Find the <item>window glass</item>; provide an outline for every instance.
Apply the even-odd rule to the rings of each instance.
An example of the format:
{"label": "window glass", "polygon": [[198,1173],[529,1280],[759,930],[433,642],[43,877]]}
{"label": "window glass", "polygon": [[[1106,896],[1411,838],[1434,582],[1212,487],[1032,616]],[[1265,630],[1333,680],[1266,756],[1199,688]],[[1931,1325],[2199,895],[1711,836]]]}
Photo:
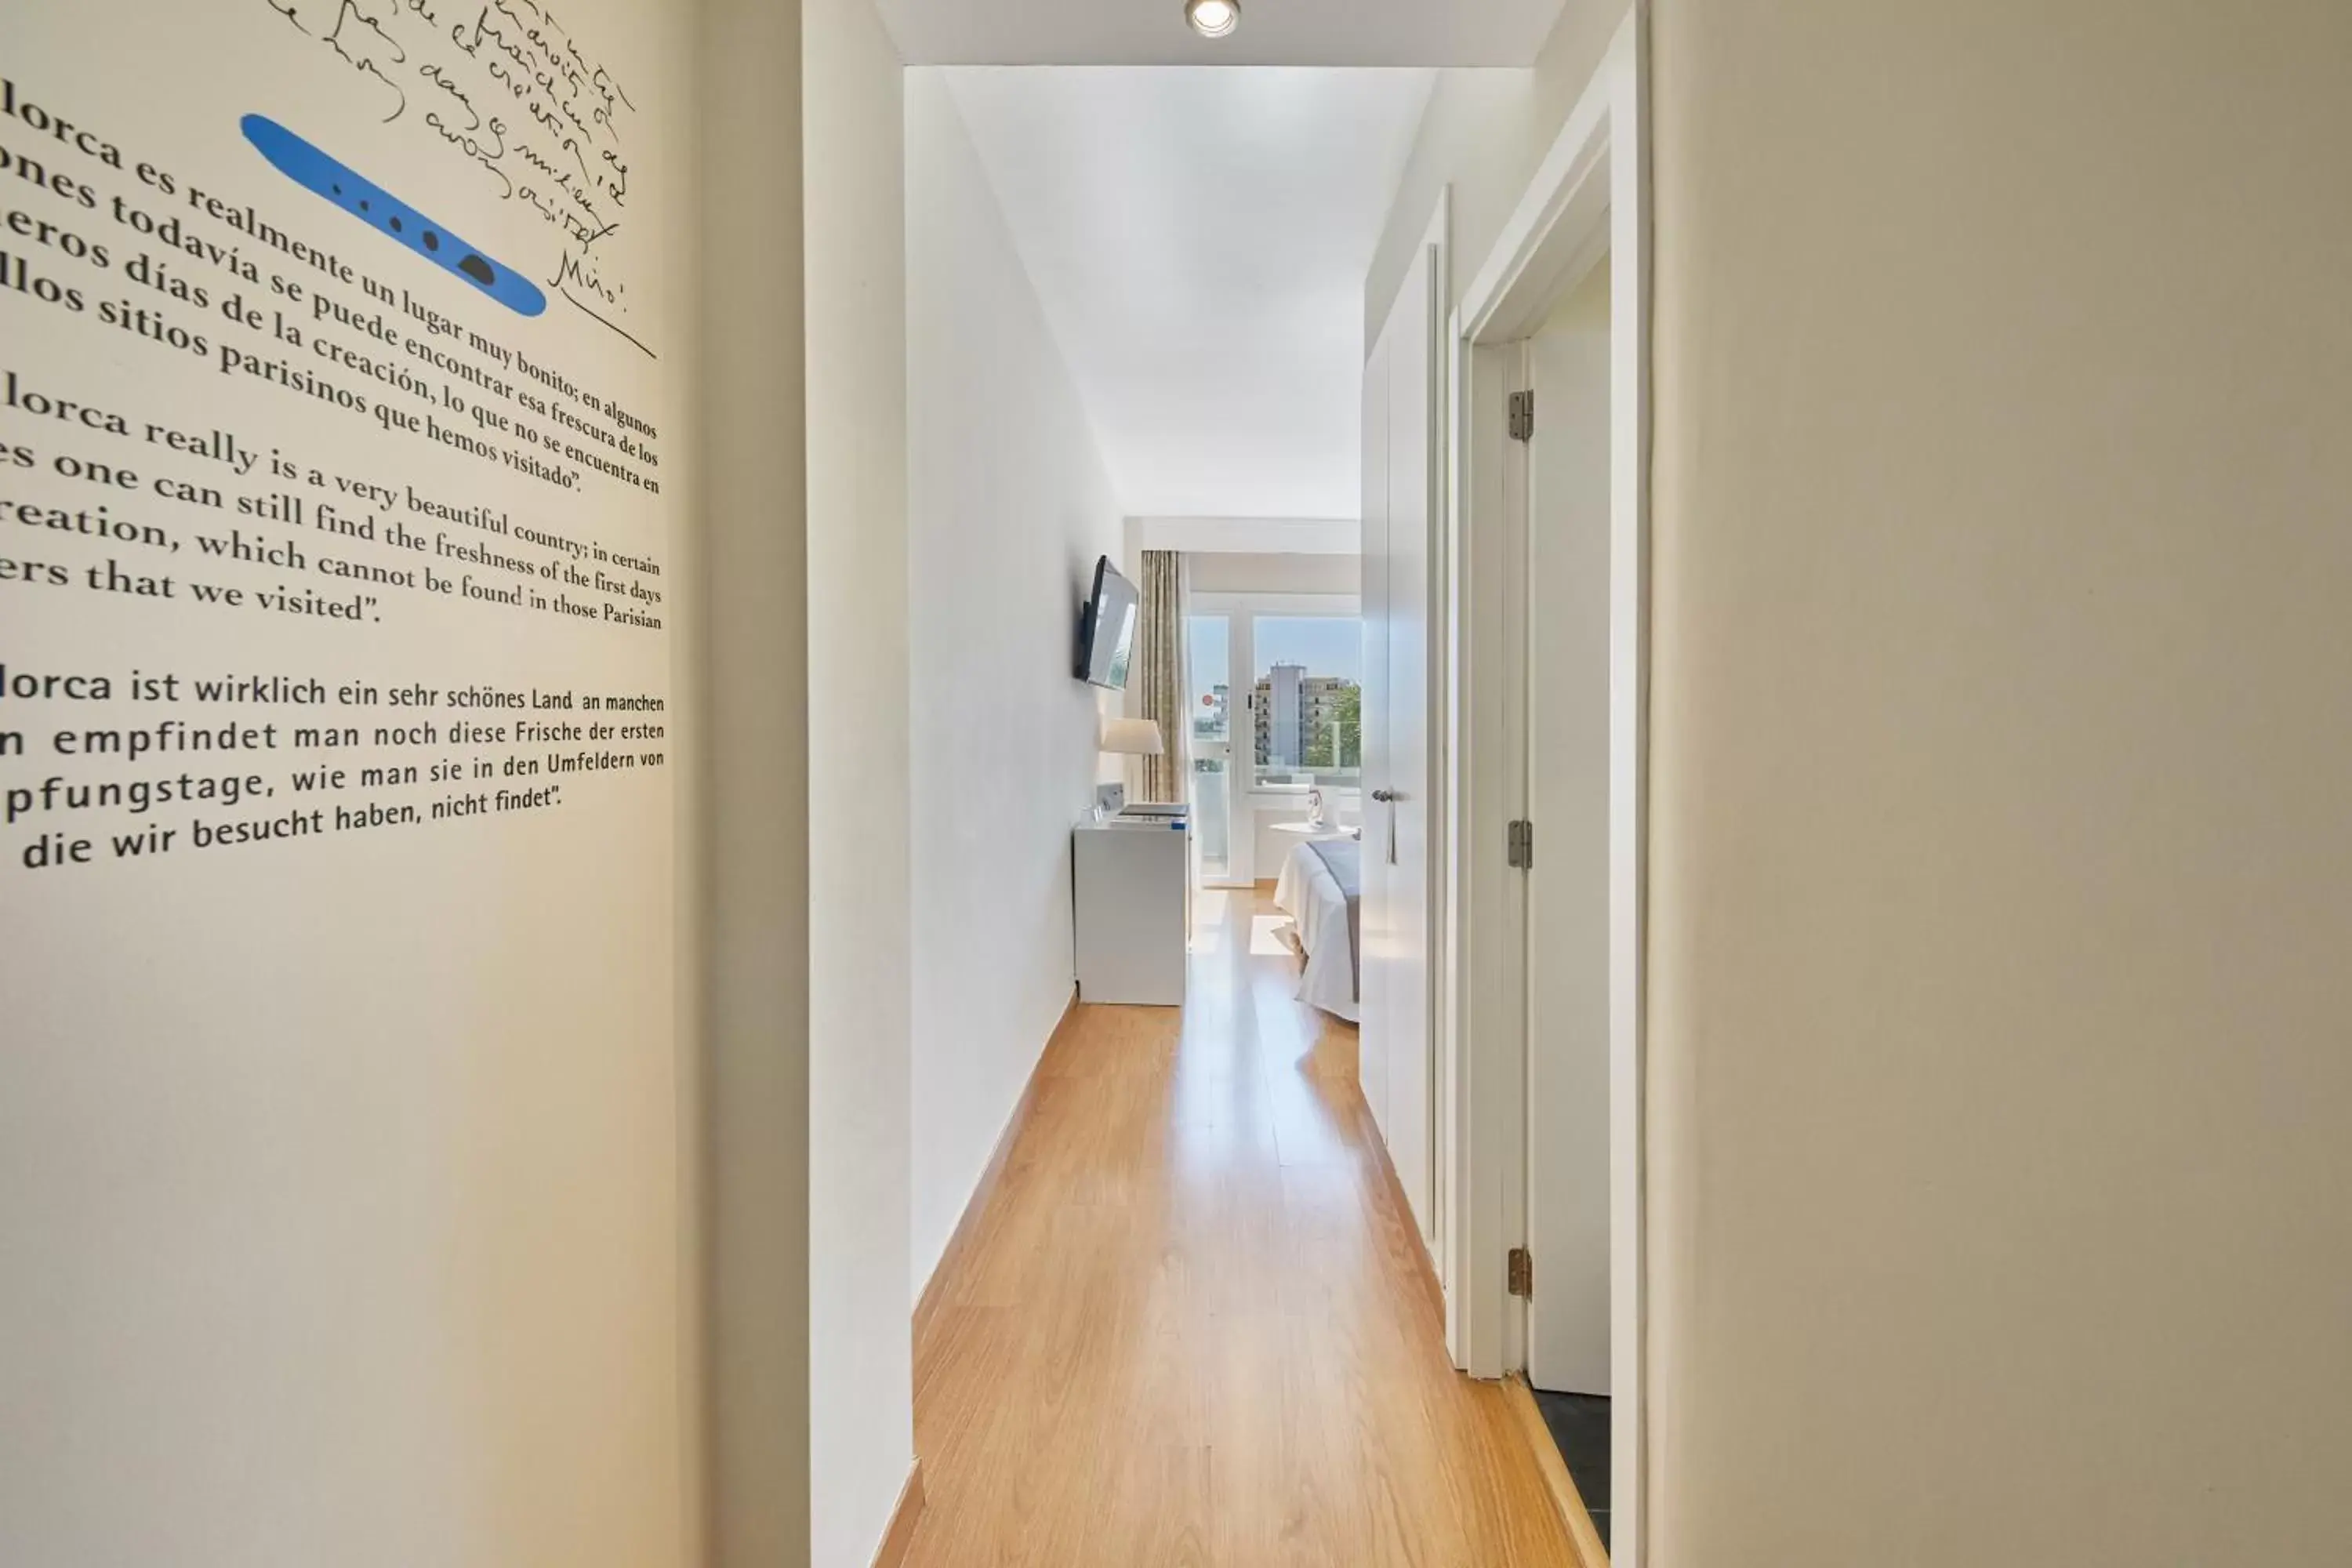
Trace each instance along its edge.
{"label": "window glass", "polygon": [[1356,616],[1254,616],[1253,639],[1256,672],[1250,704],[1255,778],[1261,788],[1353,784],[1361,778],[1361,626]]}
{"label": "window glass", "polygon": [[1202,879],[1213,881],[1230,875],[1232,826],[1231,625],[1226,616],[1201,616],[1189,618],[1187,631],[1192,777],[1192,793],[1193,842]]}

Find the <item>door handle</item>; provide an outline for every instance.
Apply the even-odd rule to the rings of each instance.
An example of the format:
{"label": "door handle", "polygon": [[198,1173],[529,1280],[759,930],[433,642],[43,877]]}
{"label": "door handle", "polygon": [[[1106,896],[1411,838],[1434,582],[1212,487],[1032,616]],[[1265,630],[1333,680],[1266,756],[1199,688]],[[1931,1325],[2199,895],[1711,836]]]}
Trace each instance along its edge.
{"label": "door handle", "polygon": [[1377,789],[1372,792],[1372,798],[1376,803],[1392,805],[1396,803],[1400,797],[1396,792],[1386,789]]}
{"label": "door handle", "polygon": [[1375,789],[1371,797],[1376,803],[1390,805],[1388,819],[1387,863],[1392,866],[1398,864],[1398,834],[1395,806],[1402,797],[1400,792],[1388,789]]}

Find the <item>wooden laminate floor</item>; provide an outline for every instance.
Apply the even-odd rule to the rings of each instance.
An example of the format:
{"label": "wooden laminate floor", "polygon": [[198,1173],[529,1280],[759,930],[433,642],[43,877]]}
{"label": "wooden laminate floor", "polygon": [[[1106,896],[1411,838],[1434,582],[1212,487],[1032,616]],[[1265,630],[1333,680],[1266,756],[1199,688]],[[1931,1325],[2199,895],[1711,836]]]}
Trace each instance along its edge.
{"label": "wooden laminate floor", "polygon": [[1448,1364],[1433,1284],[1372,1133],[1356,1079],[1356,1032],[1291,1000],[1296,963],[1273,942],[1271,905],[1244,892],[1206,895],[1185,1010],[1081,1008],[1047,1051],[1030,1114],[969,1240],[950,1260],[916,1348],[916,1431],[928,1500],[907,1562],[918,1565],[1187,1565],[1480,1568],[1576,1563],[1502,1389],[1465,1381]]}

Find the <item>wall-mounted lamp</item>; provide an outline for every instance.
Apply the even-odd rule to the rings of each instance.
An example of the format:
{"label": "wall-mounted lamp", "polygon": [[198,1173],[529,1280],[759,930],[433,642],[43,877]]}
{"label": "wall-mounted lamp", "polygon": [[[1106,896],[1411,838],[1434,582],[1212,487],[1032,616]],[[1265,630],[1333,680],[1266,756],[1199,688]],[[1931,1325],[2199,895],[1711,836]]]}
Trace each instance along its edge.
{"label": "wall-mounted lamp", "polygon": [[1101,753],[1126,756],[1160,756],[1166,754],[1165,740],[1159,724],[1150,719],[1104,718],[1099,727],[1098,746]]}

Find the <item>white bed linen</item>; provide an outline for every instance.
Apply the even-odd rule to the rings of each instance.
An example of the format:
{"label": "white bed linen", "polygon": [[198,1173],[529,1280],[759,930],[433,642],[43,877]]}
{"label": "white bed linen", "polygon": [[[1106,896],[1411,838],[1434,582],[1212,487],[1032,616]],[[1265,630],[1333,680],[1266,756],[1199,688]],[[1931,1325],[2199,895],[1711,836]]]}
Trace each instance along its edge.
{"label": "white bed linen", "polygon": [[1307,957],[1297,994],[1299,999],[1351,1023],[1360,1021],[1345,895],[1318,853],[1307,843],[1295,846],[1286,858],[1276,890],[1276,907],[1291,919],[1288,934]]}

